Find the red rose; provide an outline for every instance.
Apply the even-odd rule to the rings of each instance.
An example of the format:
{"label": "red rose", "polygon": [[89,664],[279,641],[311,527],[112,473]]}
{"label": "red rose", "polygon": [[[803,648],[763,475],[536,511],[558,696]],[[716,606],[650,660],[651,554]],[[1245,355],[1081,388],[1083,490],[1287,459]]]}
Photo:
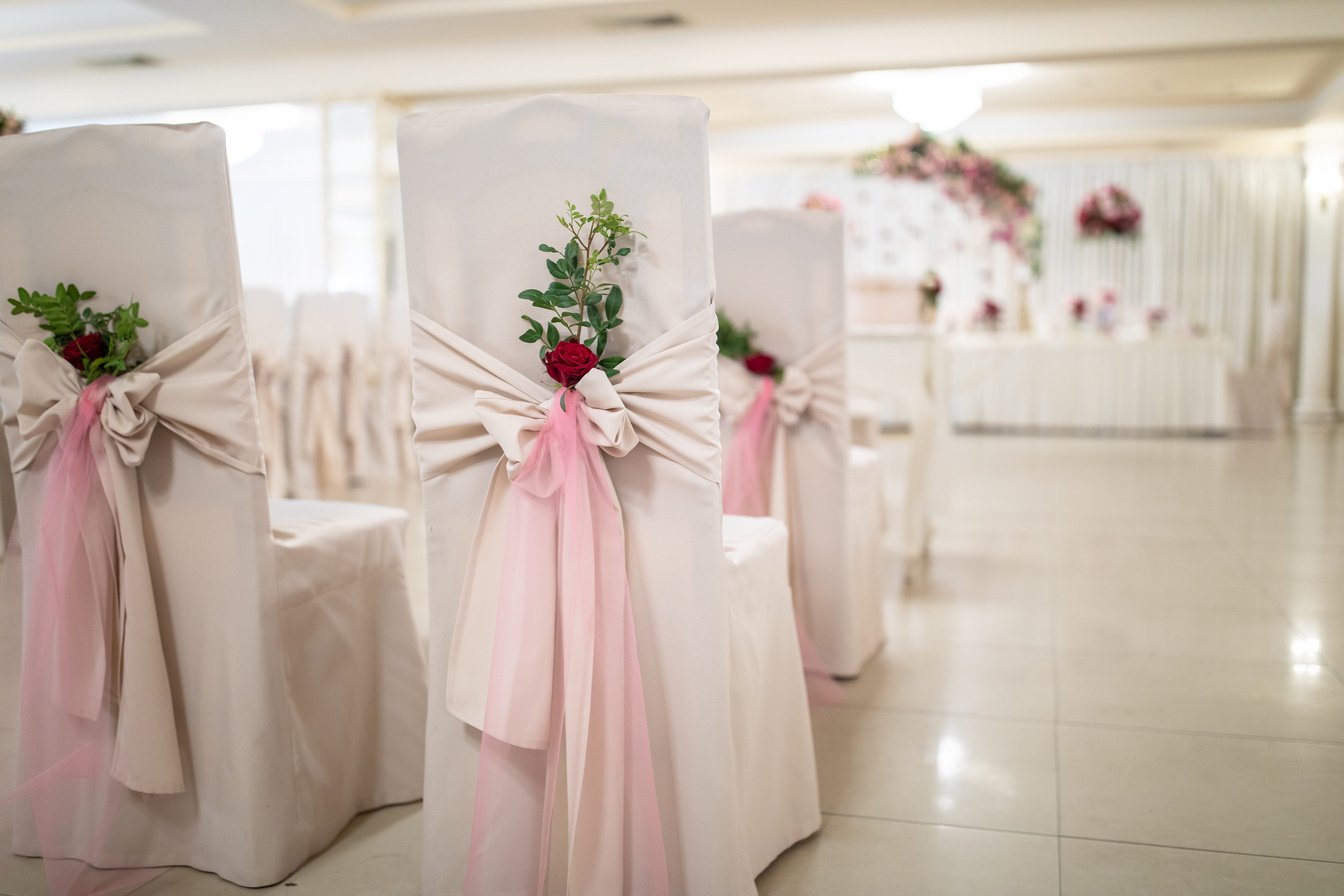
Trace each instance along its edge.
{"label": "red rose", "polygon": [[774,372],[776,365],[775,359],[771,355],[764,353],[757,353],[744,358],[743,363],[747,370],[754,374],[762,376],[766,376],[770,375]]}
{"label": "red rose", "polygon": [[545,355],[544,362],[548,376],[565,387],[573,387],[582,379],[584,375],[597,366],[599,359],[591,350],[578,341],[569,340],[561,342],[552,350]]}
{"label": "red rose", "polygon": [[85,370],[87,363],[102,357],[106,354],[106,346],[102,335],[98,333],[89,333],[77,337],[63,346],[60,351],[61,357],[81,372]]}

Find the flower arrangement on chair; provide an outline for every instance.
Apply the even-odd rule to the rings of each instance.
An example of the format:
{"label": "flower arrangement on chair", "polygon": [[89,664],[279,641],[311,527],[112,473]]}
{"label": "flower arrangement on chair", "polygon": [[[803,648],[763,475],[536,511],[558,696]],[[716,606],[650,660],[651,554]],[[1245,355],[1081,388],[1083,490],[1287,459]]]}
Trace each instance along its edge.
{"label": "flower arrangement on chair", "polygon": [[60,283],[51,295],[19,288],[18,297],[8,299],[12,315],[31,314],[39,319],[41,329],[51,334],[44,342],[51,350],[74,367],[88,385],[106,376],[119,376],[135,368],[139,363],[132,357],[138,345],[138,330],[149,324],[139,316],[139,302],[118,306],[109,312],[96,312],[87,307],[80,309],[78,305],[91,299],[97,294],[93,291],[81,292],[75,284]]}
{"label": "flower arrangement on chair", "polygon": [[23,132],[25,125],[25,121],[19,117],[13,110],[7,110],[0,108],[0,137],[18,134]]}
{"label": "flower arrangement on chair", "polygon": [[1076,217],[1080,237],[1095,238],[1113,236],[1127,238],[1137,238],[1140,234],[1142,211],[1139,205],[1127,191],[1115,184],[1110,184],[1088,194],[1079,206]]}
{"label": "flower arrangement on chair", "polygon": [[783,373],[783,368],[773,356],[760,350],[755,345],[754,341],[756,334],[749,324],[737,325],[722,313],[718,312],[718,331],[717,338],[720,356],[741,362],[747,371],[757,376],[768,377],[779,383]]}
{"label": "flower arrangement on chair", "polygon": [[583,212],[571,202],[566,202],[566,211],[556,218],[570,235],[562,250],[542,243],[538,251],[556,257],[545,260],[552,281],[545,290],[527,289],[517,295],[552,316],[544,323],[528,315],[521,316],[530,326],[519,338],[524,343],[540,343],[539,356],[549,376],[563,389],[571,391],[590,370],[598,369],[609,377],[616,375],[624,358],[618,355],[604,356],[609,333],[624,323],[619,315],[625,301],[619,284],[597,281],[605,268],[619,266],[621,259],[631,254],[630,246],[617,243],[639,233],[631,229],[628,217],[616,212],[604,188],[590,197],[590,211]]}

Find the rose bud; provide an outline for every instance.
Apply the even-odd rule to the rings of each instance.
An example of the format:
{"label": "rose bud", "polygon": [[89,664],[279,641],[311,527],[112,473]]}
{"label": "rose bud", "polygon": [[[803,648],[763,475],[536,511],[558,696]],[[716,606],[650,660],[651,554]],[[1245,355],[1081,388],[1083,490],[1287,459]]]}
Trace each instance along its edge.
{"label": "rose bud", "polygon": [[97,333],[88,333],[77,337],[60,348],[61,357],[82,372],[89,362],[105,356],[106,348],[102,334]]}
{"label": "rose bud", "polygon": [[552,350],[547,353],[543,360],[548,376],[566,388],[574,387],[583,377],[598,364],[598,357],[587,347],[575,340],[567,340],[561,342]]}
{"label": "rose bud", "polygon": [[775,359],[771,355],[764,353],[757,353],[743,359],[743,363],[747,370],[754,374],[762,376],[768,376],[774,373],[776,365]]}

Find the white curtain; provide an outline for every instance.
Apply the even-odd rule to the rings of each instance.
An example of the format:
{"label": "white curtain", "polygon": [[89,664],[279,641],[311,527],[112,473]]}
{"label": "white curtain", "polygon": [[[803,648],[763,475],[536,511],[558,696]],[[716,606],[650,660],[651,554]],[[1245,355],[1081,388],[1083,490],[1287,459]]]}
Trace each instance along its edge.
{"label": "white curtain", "polygon": [[[1094,294],[1103,284],[1117,289],[1122,309],[1137,313],[1151,304],[1167,307],[1176,323],[1200,325],[1229,338],[1235,366],[1246,366],[1270,321],[1270,302],[1297,303],[1300,291],[1303,194],[1301,162],[1293,156],[1272,157],[1111,159],[1027,162],[1017,166],[1040,189],[1037,207],[1046,227],[1042,276],[1037,289],[1037,303],[1058,316],[1074,293]],[[1129,190],[1144,211],[1143,237],[1135,242],[1123,240],[1081,241],[1076,236],[1075,210],[1086,192],[1113,182]]]}
{"label": "white curtain", "polygon": [[[1102,286],[1116,289],[1124,313],[1138,319],[1149,305],[1166,306],[1175,325],[1198,324],[1228,337],[1236,366],[1246,366],[1269,319],[1270,301],[1298,303],[1304,194],[1300,161],[1294,156],[1236,157],[1170,157],[1007,160],[1039,188],[1037,207],[1045,227],[1042,276],[1032,290],[1035,314],[1061,318],[1071,297],[1080,292],[1093,298]],[[994,289],[988,227],[968,217],[933,186],[857,175],[844,165],[791,168],[757,173],[724,173],[714,183],[716,213],[756,208],[797,207],[813,189],[833,193],[845,204],[847,276],[914,281],[930,268],[937,270],[945,283],[944,313],[963,319]],[[1109,183],[1117,183],[1132,192],[1144,211],[1144,236],[1138,241],[1081,241],[1076,236],[1075,211],[1086,192]]]}

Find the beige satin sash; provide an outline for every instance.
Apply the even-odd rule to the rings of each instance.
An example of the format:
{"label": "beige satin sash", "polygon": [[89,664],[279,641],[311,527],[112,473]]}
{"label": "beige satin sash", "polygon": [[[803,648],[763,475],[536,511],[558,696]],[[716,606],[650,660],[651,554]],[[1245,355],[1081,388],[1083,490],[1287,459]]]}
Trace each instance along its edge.
{"label": "beige satin sash", "polygon": [[[117,590],[121,625],[120,654],[109,660],[119,666],[120,687],[111,775],[129,788],[146,793],[180,793],[185,787],[170,683],[165,662],[142,517],[137,467],[143,462],[153,434],[161,426],[203,454],[247,474],[262,474],[263,462],[241,315],[236,309],[219,315],[111,383],[100,416],[108,470],[102,471],[111,483],[119,547]],[[13,361],[16,375],[0,399],[16,421],[20,437],[11,457],[15,472],[26,470],[51,447],[77,403],[85,384],[73,367],[36,339],[22,341],[9,327],[0,322],[0,357]]]}
{"label": "beige satin sash", "polygon": [[[785,366],[782,378],[775,386],[774,403],[783,428],[775,443],[772,465],[770,502],[773,516],[787,522],[792,533],[802,532],[789,499],[790,491],[786,483],[806,472],[798,469],[796,460],[789,448],[792,430],[803,420],[812,420],[827,428],[848,428],[848,414],[845,388],[844,341],[841,334],[821,344],[793,364]],[[760,387],[760,377],[747,371],[741,363],[721,358],[719,368],[722,413],[725,419],[736,425],[752,404]]]}
{"label": "beige satin sash", "polygon": [[310,484],[317,494],[301,494],[300,497],[343,497],[349,485],[349,460],[342,422],[343,358],[338,354],[312,354],[304,358],[303,392],[304,396],[302,446],[306,460],[311,466],[307,472]]}
{"label": "beige satin sash", "polygon": [[[503,569],[507,498],[511,474],[519,467],[544,422],[553,390],[522,374],[417,311],[412,316],[416,436],[423,481],[446,475],[481,457],[501,453],[482,507],[449,652],[447,702],[450,713],[479,729],[483,724],[499,591]],[[577,386],[587,402],[595,442],[607,453],[619,457],[641,445],[711,481],[719,481],[718,396],[704,373],[716,353],[714,312],[709,306],[628,357],[614,380],[593,371]],[[538,747],[547,743],[540,703],[518,739]]]}
{"label": "beige satin sash", "polygon": [[265,460],[269,495],[273,498],[285,498],[289,493],[289,463],[287,446],[286,413],[292,374],[292,365],[288,360],[270,353],[253,350],[252,362]]}
{"label": "beige satin sash", "polygon": [[[847,423],[843,335],[837,335],[821,344],[791,365],[785,365],[782,379],[775,386],[774,401],[782,423],[787,427],[794,426],[806,415],[828,427],[844,427]],[[731,423],[736,423],[755,399],[759,385],[759,377],[747,371],[740,362],[720,360],[720,387],[724,417]]]}

